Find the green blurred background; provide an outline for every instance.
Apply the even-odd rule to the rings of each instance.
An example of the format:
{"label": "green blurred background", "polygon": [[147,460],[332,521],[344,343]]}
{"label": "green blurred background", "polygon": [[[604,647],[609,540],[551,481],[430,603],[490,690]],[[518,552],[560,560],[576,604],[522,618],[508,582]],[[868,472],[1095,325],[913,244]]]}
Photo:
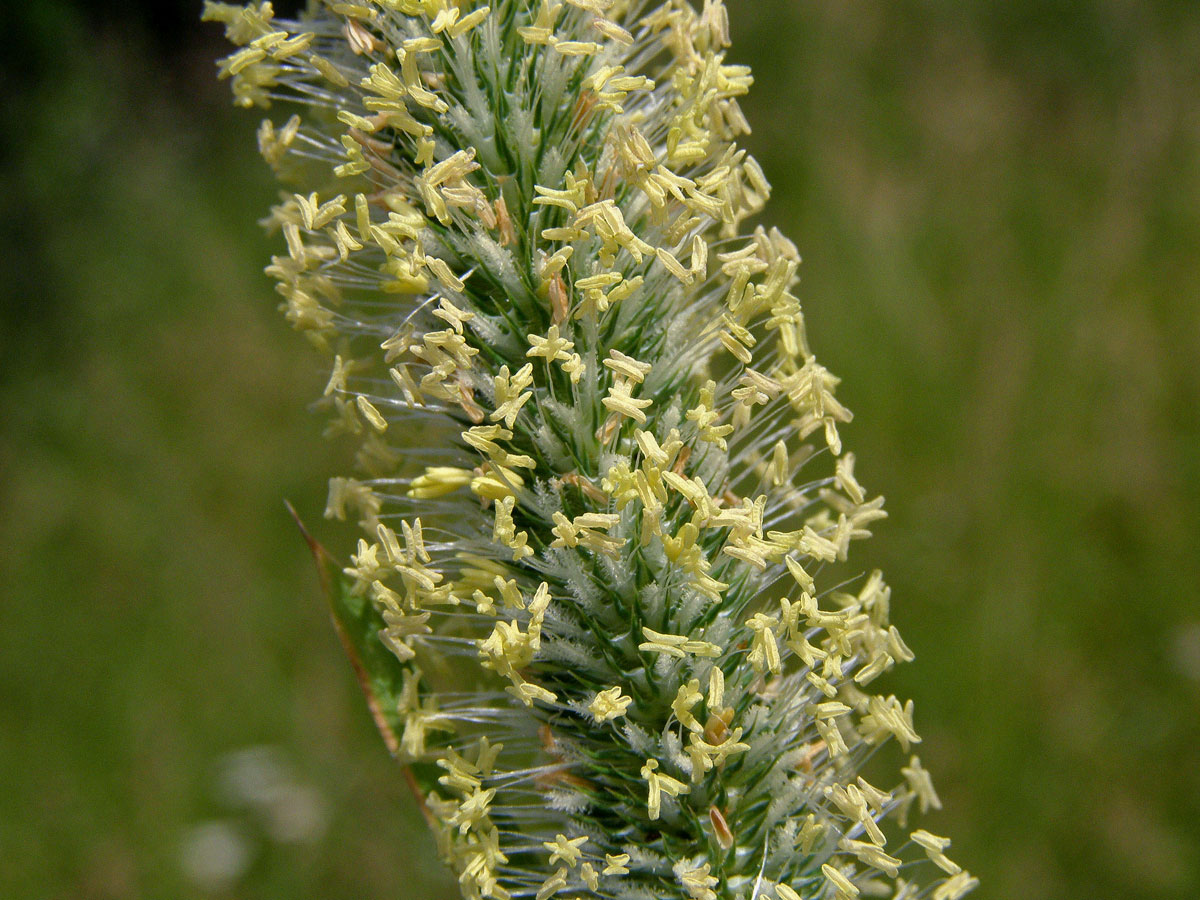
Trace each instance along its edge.
{"label": "green blurred background", "polygon": [[[817,355],[845,380],[840,395],[859,416],[845,432],[866,484],[888,495],[891,517],[858,561],[883,567],[895,589],[895,617],[919,657],[891,686],[916,698],[923,753],[948,807],[922,824],[954,838],[954,855],[984,880],[979,898],[1187,898],[1200,897],[1200,3],[1106,0],[757,0],[733,3],[734,57],[756,67],[749,144],[777,188],[766,222],[783,227],[805,254],[803,293]],[[261,268],[272,249],[255,225],[276,191],[252,147],[257,115],[234,110],[211,72],[222,41],[187,3],[74,5],[51,1],[22,5],[0,65],[0,587],[0,898],[452,898],[399,778],[372,729],[323,610],[311,562],[281,504],[287,496],[323,536],[324,478],[345,468],[343,448],[325,443],[306,407],[324,382],[316,359],[282,321]]]}

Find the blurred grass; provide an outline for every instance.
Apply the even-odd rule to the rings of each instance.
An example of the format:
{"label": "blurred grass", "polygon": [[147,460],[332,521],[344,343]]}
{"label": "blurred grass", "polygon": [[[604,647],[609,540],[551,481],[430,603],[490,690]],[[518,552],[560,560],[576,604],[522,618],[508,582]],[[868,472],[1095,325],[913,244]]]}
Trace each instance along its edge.
{"label": "blurred grass", "polygon": [[[756,130],[749,143],[777,188],[767,221],[785,229],[805,254],[803,293],[817,355],[846,380],[840,393],[859,417],[846,433],[865,483],[887,494],[891,515],[859,563],[883,566],[896,590],[895,616],[919,659],[891,683],[916,698],[923,751],[948,808],[923,824],[955,838],[955,856],[985,880],[980,897],[1192,898],[1200,894],[1200,440],[1200,68],[1200,9],[1191,3],[926,2],[758,2],[734,5],[735,58],[753,64],[760,82],[745,109]],[[5,241],[0,349],[0,576],[6,592],[0,654],[0,897],[450,898],[429,858],[431,845],[369,723],[321,606],[309,560],[281,506],[286,496],[319,528],[325,478],[344,466],[304,408],[323,380],[307,347],[280,322],[261,266],[272,249],[254,226],[275,191],[253,151],[254,116],[232,110],[210,67],[221,46],[212,31],[159,45],[129,17],[104,24],[52,2],[34,7],[3,88],[0,229]],[[316,844],[274,841],[252,811],[231,806],[216,787],[226,753],[260,743],[275,746],[323,799],[329,826]],[[179,855],[191,827],[213,819],[230,824],[252,850],[251,868],[227,889],[205,889],[184,877]]]}

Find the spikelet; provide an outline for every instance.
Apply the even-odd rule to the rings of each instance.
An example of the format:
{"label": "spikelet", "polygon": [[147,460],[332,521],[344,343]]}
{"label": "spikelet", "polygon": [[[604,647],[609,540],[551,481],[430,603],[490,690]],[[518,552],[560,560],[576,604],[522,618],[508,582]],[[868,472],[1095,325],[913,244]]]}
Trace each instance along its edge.
{"label": "spikelet", "polygon": [[356,473],[332,480],[327,516],[358,518],[365,532],[333,587],[335,609],[387,744],[406,766],[465,897],[773,898],[883,896],[959,898],[976,883],[944,854],[949,842],[922,830],[888,844],[886,820],[941,804],[915,755],[890,791],[863,781],[859,766],[880,742],[918,743],[911,703],[868,692],[871,682],[912,655],[889,620],[889,591],[881,578],[837,571],[851,548],[885,512],[860,484],[837,429],[851,417],[834,395],[838,380],[812,357],[795,288],[799,255],[778,231],[741,230],[770,193],[761,169],[734,141],[748,128],[737,103],[753,81],[747,68],[727,63],[728,15],[719,0],[651,6],[636,0],[388,0],[321,3],[297,20],[275,20],[270,3],[204,6],[238,48],[218,65],[241,106],[296,103],[301,113],[259,129],[260,149],[289,191],[268,217],[287,249],[269,264],[287,319],[332,361],[323,400],[333,426],[360,442]]}

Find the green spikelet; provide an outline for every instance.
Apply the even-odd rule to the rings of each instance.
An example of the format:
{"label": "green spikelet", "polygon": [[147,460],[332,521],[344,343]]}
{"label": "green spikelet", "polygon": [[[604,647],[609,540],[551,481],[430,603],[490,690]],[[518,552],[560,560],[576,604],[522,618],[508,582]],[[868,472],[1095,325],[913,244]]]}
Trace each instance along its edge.
{"label": "green spikelet", "polygon": [[976,882],[943,854],[949,842],[922,830],[903,835],[909,808],[941,805],[915,755],[889,791],[862,779],[859,767],[881,742],[916,743],[911,704],[868,692],[873,679],[912,655],[888,621],[889,591],[880,577],[840,571],[851,544],[885,513],[860,485],[837,430],[850,416],[833,394],[837,380],[813,359],[794,286],[799,255],[779,232],[739,230],[770,192],[759,166],[733,143],[748,128],[736,102],[752,83],[748,69],[724,62],[729,25],[721,2],[649,4],[635,0],[382,1],[313,3],[299,20],[274,20],[271,5],[205,5],[239,49],[219,64],[241,106],[299,103],[303,113],[259,129],[261,153],[294,193],[271,211],[288,251],[270,262],[287,318],[333,361],[323,400],[335,430],[360,437],[356,477],[332,479],[327,516],[359,518],[365,533],[344,571],[331,570],[337,617],[389,746],[405,765],[466,898],[779,899],[884,896],[957,900]]}

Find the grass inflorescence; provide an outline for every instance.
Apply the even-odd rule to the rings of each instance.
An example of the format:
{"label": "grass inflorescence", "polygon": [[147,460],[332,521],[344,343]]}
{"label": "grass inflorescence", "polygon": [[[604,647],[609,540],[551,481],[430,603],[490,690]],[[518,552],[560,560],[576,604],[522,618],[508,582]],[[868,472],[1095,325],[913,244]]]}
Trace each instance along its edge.
{"label": "grass inflorescence", "polygon": [[[941,805],[917,756],[912,703],[870,691],[872,681],[912,655],[889,619],[890,592],[879,574],[848,575],[840,564],[884,509],[860,484],[837,427],[851,416],[834,396],[837,380],[811,354],[794,285],[800,255],[779,231],[742,230],[770,193],[761,169],[735,142],[749,128],[737,104],[753,81],[747,68],[725,62],[730,30],[723,5],[599,0],[476,3],[439,0],[313,3],[299,19],[276,19],[269,3],[205,6],[239,48],[219,64],[240,105],[298,104],[299,113],[260,126],[259,148],[290,191],[267,218],[288,248],[269,264],[287,317],[331,362],[323,399],[334,431],[359,438],[355,474],[331,480],[327,516],[358,519],[365,535],[330,585],[339,621],[390,749],[402,760],[465,897],[743,898],[963,897],[976,881],[945,855],[949,840],[908,826],[909,808]],[[896,786],[881,790],[862,778],[862,764],[880,743],[896,740],[908,758]]]}

